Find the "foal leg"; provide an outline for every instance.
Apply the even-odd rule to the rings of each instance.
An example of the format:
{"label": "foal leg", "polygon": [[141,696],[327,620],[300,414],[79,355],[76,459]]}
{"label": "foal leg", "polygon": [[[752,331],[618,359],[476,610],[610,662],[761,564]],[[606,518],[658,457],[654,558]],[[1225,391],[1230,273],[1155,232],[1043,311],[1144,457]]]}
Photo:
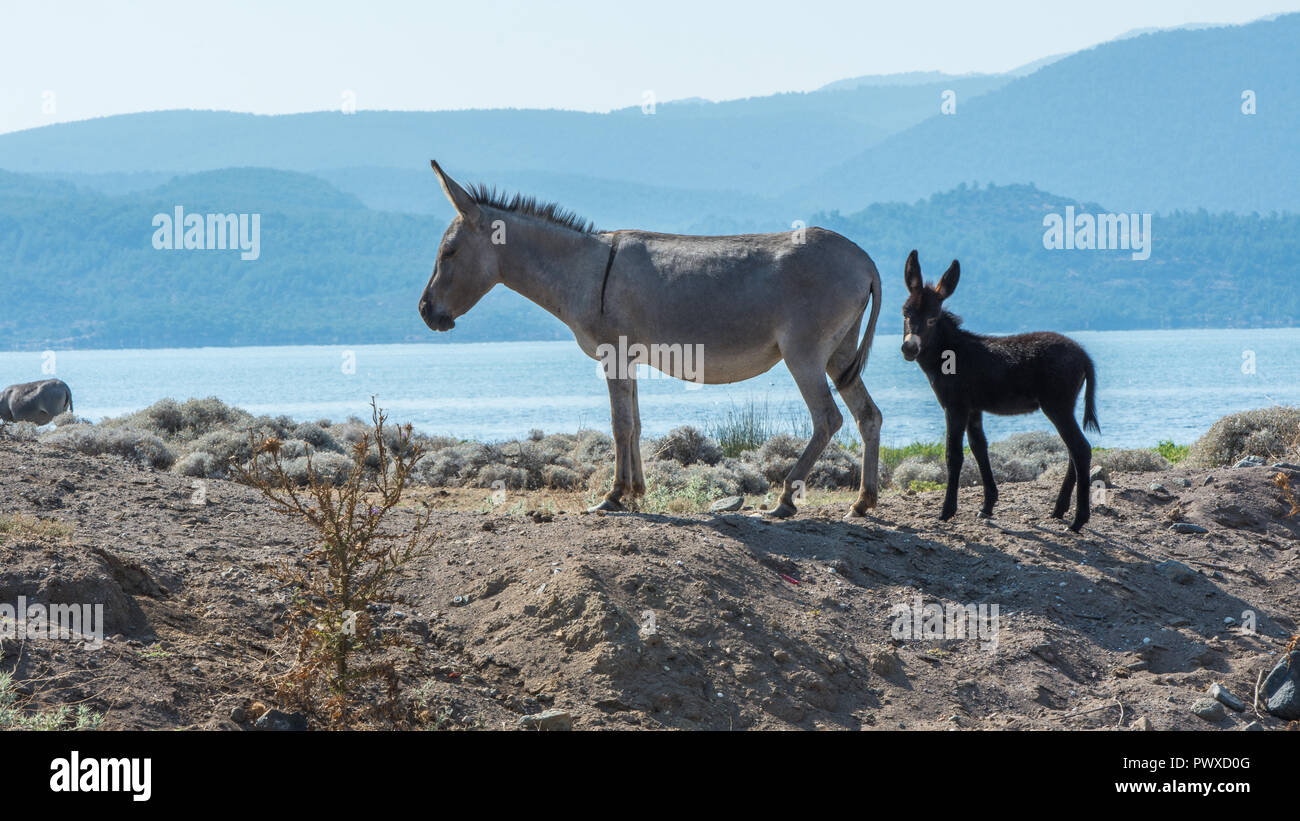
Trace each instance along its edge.
{"label": "foal leg", "polygon": [[[879,445],[882,422],[881,412],[869,395],[860,376],[838,392],[854,417],[862,444],[860,488],[859,496],[845,518],[864,516],[867,510],[875,507],[878,501],[879,475]],[[835,359],[826,371],[834,378],[842,369],[836,370]]]}
{"label": "foal leg", "polygon": [[779,505],[767,515],[776,518],[785,518],[795,513],[794,497],[797,490],[804,486],[808,474],[818,458],[844,421],[833,399],[824,370],[824,361],[792,361],[787,358],[787,364],[809,409],[813,423],[813,432],[808,444],[786,478]]}
{"label": "foal leg", "polygon": [[[1069,529],[1077,533],[1090,519],[1090,491],[1089,478],[1091,462],[1091,447],[1074,417],[1072,407],[1043,410],[1057,429],[1070,452],[1072,472],[1077,486],[1076,493],[1076,512]],[[1063,487],[1063,495],[1068,505],[1068,491]],[[1057,508],[1061,508],[1061,498],[1058,498]]]}
{"label": "foal leg", "polygon": [[967,425],[966,430],[972,452],[979,468],[984,490],[984,501],[980,516],[984,518],[991,518],[994,506],[998,499],[998,493],[992,472],[988,452],[988,442],[982,427],[982,412],[976,411],[971,413]]}
{"label": "foal leg", "polygon": [[622,378],[606,377],[611,401],[611,422],[615,453],[615,473],[612,487],[601,502],[590,508],[588,512],[605,511],[620,511],[624,509],[620,499],[626,493],[636,496],[639,459],[639,413],[637,402],[636,381],[634,377]]}
{"label": "foal leg", "polygon": [[1073,456],[1069,456],[1066,476],[1058,494],[1057,500],[1052,514],[1052,518],[1063,518],[1068,509],[1076,480],[1075,466]]}
{"label": "foal leg", "polygon": [[963,437],[968,418],[968,411],[963,408],[948,408],[946,412],[947,435],[946,440],[947,481],[945,499],[940,519],[946,521],[952,518],[956,511],[960,474],[964,458],[963,451]]}

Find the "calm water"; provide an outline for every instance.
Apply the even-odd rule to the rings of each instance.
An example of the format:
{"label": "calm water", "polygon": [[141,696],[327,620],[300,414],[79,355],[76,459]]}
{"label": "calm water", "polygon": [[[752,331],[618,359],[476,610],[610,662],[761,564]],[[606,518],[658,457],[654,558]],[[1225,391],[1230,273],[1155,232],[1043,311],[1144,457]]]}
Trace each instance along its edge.
{"label": "calm water", "polygon": [[[134,411],[159,399],[215,396],[255,413],[284,414],[303,420],[367,415],[369,397],[374,393],[395,421],[410,421],[421,431],[485,440],[519,437],[534,427],[553,433],[608,425],[608,394],[596,366],[571,342],[522,342],[518,343],[373,345],[353,348],[326,346],[133,350],[59,351],[53,363],[55,374],[72,385],[77,413],[95,420]],[[1098,405],[1103,434],[1091,437],[1095,446],[1148,446],[1164,438],[1187,444],[1225,413],[1274,404],[1300,404],[1300,328],[1267,330],[1078,332],[1072,335],[1092,353],[1099,371]],[[783,363],[758,378],[731,385],[698,387],[662,377],[643,379],[639,385],[644,435],[658,435],[679,424],[709,425],[752,401],[765,406],[774,421],[797,432],[807,430],[807,412]],[[919,368],[902,360],[898,335],[878,335],[865,375],[866,384],[885,415],[884,440],[888,445],[942,438],[943,416]],[[40,352],[0,353],[0,384],[44,378]],[[986,417],[986,430],[992,440],[1022,430],[1051,429],[1041,414],[1019,417]],[[1254,353],[1255,374],[1243,373],[1243,354]],[[348,351],[355,356],[354,373],[344,373]]]}

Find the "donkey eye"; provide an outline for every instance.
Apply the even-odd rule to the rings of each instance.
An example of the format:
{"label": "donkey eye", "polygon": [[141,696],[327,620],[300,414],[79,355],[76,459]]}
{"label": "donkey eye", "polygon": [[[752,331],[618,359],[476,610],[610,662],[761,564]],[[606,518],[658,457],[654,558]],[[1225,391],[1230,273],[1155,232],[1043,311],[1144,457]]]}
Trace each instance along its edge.
{"label": "donkey eye", "polygon": [[932,317],[927,319],[927,326],[933,326],[937,321],[939,317]]}

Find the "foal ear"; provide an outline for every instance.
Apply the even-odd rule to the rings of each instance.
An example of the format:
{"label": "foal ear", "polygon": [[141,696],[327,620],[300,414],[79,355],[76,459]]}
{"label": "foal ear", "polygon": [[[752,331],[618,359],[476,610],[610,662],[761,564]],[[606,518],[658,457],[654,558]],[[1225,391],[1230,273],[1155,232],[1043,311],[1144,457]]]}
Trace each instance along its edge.
{"label": "foal ear", "polygon": [[442,170],[436,161],[431,160],[431,166],[438,178],[442,188],[456,210],[464,220],[472,224],[477,222],[480,214],[479,206],[461,186]]}
{"label": "foal ear", "polygon": [[917,292],[923,288],[923,280],[919,264],[917,251],[914,248],[909,255],[905,264],[905,269],[904,273],[906,286],[910,292]]}
{"label": "foal ear", "polygon": [[960,275],[960,268],[957,260],[953,260],[950,266],[941,279],[935,288],[941,299],[946,299],[951,296],[957,286]]}

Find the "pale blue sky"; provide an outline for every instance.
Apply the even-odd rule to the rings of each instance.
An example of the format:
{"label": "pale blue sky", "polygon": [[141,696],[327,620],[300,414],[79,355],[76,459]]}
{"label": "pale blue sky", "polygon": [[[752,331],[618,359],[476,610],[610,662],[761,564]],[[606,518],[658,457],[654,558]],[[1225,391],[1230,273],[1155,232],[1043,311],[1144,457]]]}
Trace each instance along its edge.
{"label": "pale blue sky", "polygon": [[421,109],[531,107],[599,111],[640,104],[644,90],[652,90],[659,101],[698,96],[714,100],[810,89],[849,76],[923,70],[999,72],[1048,55],[1091,46],[1132,29],[1206,22],[1243,22],[1274,13],[1300,10],[1300,0],[1095,0],[1074,4],[1028,0],[981,2],[773,0],[647,0],[638,3],[471,0],[467,2],[209,2],[6,2],[0,8],[0,133],[52,123],[145,110],[192,108],[274,113],[337,109],[350,89],[359,109]]}

